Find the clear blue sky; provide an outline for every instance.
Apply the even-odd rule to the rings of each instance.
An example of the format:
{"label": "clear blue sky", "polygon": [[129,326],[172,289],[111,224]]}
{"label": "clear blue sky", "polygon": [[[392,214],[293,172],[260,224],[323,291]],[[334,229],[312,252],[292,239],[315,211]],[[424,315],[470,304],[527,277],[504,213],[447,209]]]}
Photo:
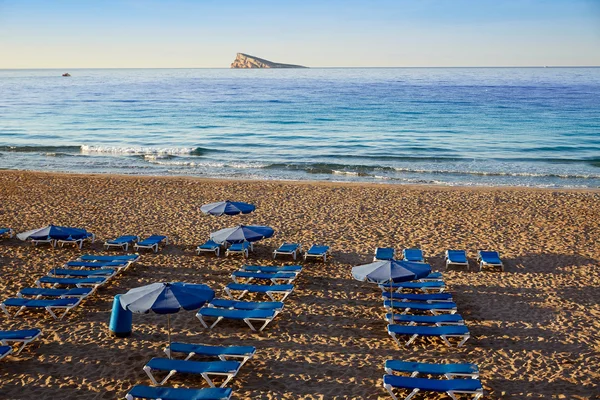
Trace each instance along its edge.
{"label": "clear blue sky", "polygon": [[275,61],[302,64],[315,67],[353,66],[485,66],[600,65],[600,0],[300,0],[119,0],[0,0],[0,68],[153,67],[228,67],[239,51]]}

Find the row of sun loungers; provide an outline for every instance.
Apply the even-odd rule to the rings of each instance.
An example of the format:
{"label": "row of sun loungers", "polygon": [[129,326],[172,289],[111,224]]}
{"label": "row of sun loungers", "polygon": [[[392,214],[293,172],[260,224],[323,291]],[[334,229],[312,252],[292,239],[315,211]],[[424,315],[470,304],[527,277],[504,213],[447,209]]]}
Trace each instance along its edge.
{"label": "row of sun loungers", "polygon": [[49,244],[53,247],[64,247],[65,244],[70,244],[74,245],[80,249],[82,248],[84,242],[87,241],[94,243],[95,239],[95,234],[91,233],[87,233],[86,237],[77,238],[73,238],[69,237],[64,239],[55,239],[50,237],[31,239],[32,244],[35,246],[41,244]]}
{"label": "row of sun loungers", "polygon": [[[292,256],[293,260],[296,260],[301,251],[301,245],[298,243],[285,243],[273,252],[273,256],[274,260],[278,255],[287,255]],[[250,242],[243,242],[229,245],[225,250],[225,255],[228,256],[234,254],[242,254],[246,259],[249,255],[249,252],[253,251],[253,244]],[[316,245],[312,245],[304,254],[304,260],[310,258],[321,259],[325,262],[329,254],[330,246]],[[213,253],[218,257],[221,253],[223,246],[211,240],[209,240],[195,248],[198,255],[205,253]]]}
{"label": "row of sun loungers", "polygon": [[[302,266],[242,266],[239,270],[232,273],[232,278],[234,282],[227,285],[223,290],[231,299],[214,299],[206,306],[199,310],[196,316],[205,328],[212,329],[221,321],[225,319],[243,321],[254,331],[261,331],[284,309],[284,301],[294,290],[293,282],[302,270]],[[247,294],[260,295],[266,295],[271,301],[248,301],[242,300]],[[274,284],[268,285],[245,283],[240,283],[241,279],[247,282],[262,281],[267,281]],[[282,284],[276,284],[282,280],[288,283]]]}
{"label": "row of sun loungers", "polygon": [[[380,285],[386,313],[386,319],[389,324],[387,328],[388,333],[400,347],[411,345],[418,337],[440,337],[446,345],[452,346],[451,340],[458,339],[456,344],[459,348],[471,337],[462,317],[457,312],[457,306],[451,293],[444,292],[445,286],[441,274],[432,272],[427,278],[417,281],[395,284],[391,286],[397,290],[389,293],[390,285]],[[409,400],[421,392],[445,393],[451,398],[456,400],[458,395],[469,395],[475,400],[483,396],[483,390],[479,377],[478,365],[468,363],[454,364],[446,364],[411,362],[398,360],[386,360],[385,365],[386,375],[383,376],[383,386],[393,399],[403,398]],[[399,337],[409,337],[404,343]],[[406,397],[398,395],[402,392],[407,393]]]}
{"label": "row of sun loungers", "polygon": [[122,235],[115,239],[106,241],[104,244],[105,249],[107,250],[114,247],[119,248],[128,252],[129,246],[133,246],[135,251],[142,249],[149,249],[157,253],[161,244],[168,245],[168,237],[163,235],[152,235],[143,240],[140,240],[139,236],[133,235]]}
{"label": "row of sun loungers", "polygon": [[[138,385],[133,387],[125,398],[131,400],[138,398],[145,399],[179,400],[184,399],[230,399],[232,390],[225,387],[237,374],[243,365],[256,354],[256,348],[251,346],[212,346],[200,344],[193,344],[174,342],[164,350],[168,358],[154,357],[143,368],[153,384],[157,386],[163,386],[174,374],[200,375],[210,387],[205,389],[176,388],[164,388]],[[201,361],[191,360],[197,356],[211,361]],[[180,355],[185,358],[173,358]],[[215,378],[221,381],[219,383],[215,382]],[[159,374],[164,377],[158,379]]]}
{"label": "row of sun loungers", "polygon": [[[504,269],[503,264],[497,251],[486,251],[480,250],[477,254],[477,262],[480,270],[484,267],[496,267],[503,271]],[[445,253],[445,261],[447,269],[452,266],[460,266],[469,268],[469,264],[467,254],[465,250],[447,250]],[[412,262],[425,262],[423,250],[415,248],[411,248],[402,250],[402,260]],[[374,261],[390,261],[396,259],[396,253],[394,248],[381,247],[375,249]]]}
{"label": "row of sun loungers", "polygon": [[[14,298],[9,298],[0,303],[0,309],[9,317],[15,317],[27,310],[41,309],[46,311],[55,319],[60,320],[72,309],[78,306],[82,301],[119,272],[126,269],[140,257],[137,255],[103,256],[85,255],[74,261],[67,262],[63,268],[55,268],[49,271],[47,275],[39,278],[36,282],[36,287],[26,288],[21,289]],[[10,308],[17,308],[16,312],[11,315]]]}
{"label": "row of sun loungers", "polygon": [[[386,311],[385,319],[388,323],[388,334],[401,346],[407,346],[413,343],[419,336],[428,337],[440,337],[448,346],[452,345],[450,338],[460,338],[456,346],[461,347],[470,337],[469,329],[464,325],[463,317],[457,314],[457,305],[453,300],[452,293],[444,293],[445,286],[440,273],[431,273],[425,280],[392,284],[396,291],[389,292],[390,285],[379,285],[382,289],[383,304]],[[399,337],[408,336],[408,340],[402,344]],[[414,292],[406,293],[407,289]],[[413,293],[420,290],[421,293]]]}

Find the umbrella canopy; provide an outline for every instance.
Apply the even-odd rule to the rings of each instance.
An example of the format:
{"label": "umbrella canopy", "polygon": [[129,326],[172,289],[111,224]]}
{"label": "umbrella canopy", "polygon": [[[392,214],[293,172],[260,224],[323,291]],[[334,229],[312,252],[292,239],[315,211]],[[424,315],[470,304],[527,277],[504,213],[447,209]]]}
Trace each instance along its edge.
{"label": "umbrella canopy", "polygon": [[393,260],[389,261],[378,261],[368,264],[351,268],[354,279],[361,281],[367,281],[380,284],[384,284],[394,282],[402,282],[409,281],[426,277],[431,271],[430,264]]}
{"label": "umbrella canopy", "polygon": [[217,216],[226,215],[231,215],[246,214],[250,213],[254,211],[256,207],[252,204],[241,202],[233,202],[226,200],[228,201],[224,201],[207,204],[202,206],[201,210],[204,214],[208,214]]}
{"label": "umbrella canopy", "polygon": [[217,243],[221,244],[226,242],[229,243],[241,243],[245,241],[252,242],[273,236],[274,232],[273,228],[266,226],[250,226],[241,225],[231,228],[226,228],[210,234],[210,239]]}
{"label": "umbrella canopy", "polygon": [[391,309],[391,323],[394,324],[394,313],[392,289],[391,283],[409,281],[423,278],[431,273],[431,268],[429,264],[394,260],[388,260],[384,261],[378,261],[368,264],[351,268],[354,279],[361,281],[366,281],[381,284],[389,284]]}
{"label": "umbrella canopy", "polygon": [[45,239],[49,237],[56,240],[79,239],[85,238],[88,236],[88,232],[84,229],[51,225],[45,227],[32,230],[18,234],[17,237],[22,240],[33,239]]}
{"label": "umbrella canopy", "polygon": [[206,285],[200,284],[191,284],[180,282],[164,283],[160,282],[132,289],[120,297],[121,307],[134,313],[148,313],[151,311],[158,314],[167,314],[168,342],[171,348],[171,333],[170,314],[177,313],[180,309],[191,310],[197,309],[213,299],[215,294],[213,290]]}
{"label": "umbrella canopy", "polygon": [[121,295],[120,300],[123,308],[135,313],[148,313],[151,311],[158,314],[166,314],[177,313],[180,309],[191,310],[197,309],[213,299],[215,294],[213,290],[206,285],[200,284],[191,284],[179,282],[164,283],[160,282],[129,290],[126,294]]}

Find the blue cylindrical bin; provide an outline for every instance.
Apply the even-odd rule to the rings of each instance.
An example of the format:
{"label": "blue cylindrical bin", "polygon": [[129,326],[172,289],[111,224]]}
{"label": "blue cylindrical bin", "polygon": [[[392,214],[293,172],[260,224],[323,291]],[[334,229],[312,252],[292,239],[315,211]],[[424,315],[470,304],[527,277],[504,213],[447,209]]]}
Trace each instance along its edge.
{"label": "blue cylindrical bin", "polygon": [[111,316],[109,325],[109,329],[112,334],[118,337],[127,337],[131,335],[132,331],[132,312],[123,308],[120,302],[120,295],[116,295],[114,298]]}

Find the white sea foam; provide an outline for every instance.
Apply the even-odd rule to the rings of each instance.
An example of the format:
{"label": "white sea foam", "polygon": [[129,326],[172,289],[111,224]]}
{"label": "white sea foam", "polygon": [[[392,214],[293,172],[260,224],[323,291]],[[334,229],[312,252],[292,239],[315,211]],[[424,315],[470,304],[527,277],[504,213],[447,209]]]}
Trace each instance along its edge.
{"label": "white sea foam", "polygon": [[157,156],[164,155],[184,155],[192,153],[196,148],[164,148],[142,147],[129,147],[107,146],[97,146],[81,145],[81,153],[101,153],[114,154],[137,155],[153,155]]}

